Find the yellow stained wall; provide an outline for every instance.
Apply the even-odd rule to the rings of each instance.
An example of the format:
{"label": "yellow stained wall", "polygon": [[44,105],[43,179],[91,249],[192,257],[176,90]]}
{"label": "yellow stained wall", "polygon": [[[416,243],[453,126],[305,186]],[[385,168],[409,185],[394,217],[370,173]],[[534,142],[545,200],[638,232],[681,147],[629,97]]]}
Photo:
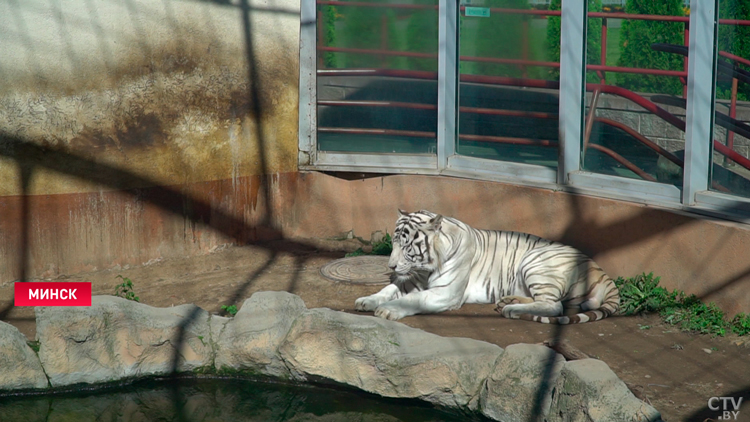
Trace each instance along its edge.
{"label": "yellow stained wall", "polygon": [[[12,143],[27,142],[55,151],[63,151],[89,160],[126,170],[143,178],[142,184],[174,185],[296,170],[297,132],[299,3],[294,1],[258,2],[246,6],[207,1],[151,0],[68,0],[49,2],[42,0],[0,3],[0,76],[0,132],[3,137],[4,158],[0,159],[0,195],[20,195],[19,161],[29,161],[29,157],[14,157]],[[75,177],[48,170],[43,163],[34,169],[27,194],[74,193],[132,187],[115,180]],[[70,162],[70,174],[79,174],[74,162]]]}
{"label": "yellow stained wall", "polygon": [[267,206],[282,181],[293,180],[297,168],[299,0],[253,1],[173,0],[26,0],[0,3],[0,269],[0,283],[27,277],[46,277],[148,262],[155,259],[204,253],[221,244],[279,236]]}

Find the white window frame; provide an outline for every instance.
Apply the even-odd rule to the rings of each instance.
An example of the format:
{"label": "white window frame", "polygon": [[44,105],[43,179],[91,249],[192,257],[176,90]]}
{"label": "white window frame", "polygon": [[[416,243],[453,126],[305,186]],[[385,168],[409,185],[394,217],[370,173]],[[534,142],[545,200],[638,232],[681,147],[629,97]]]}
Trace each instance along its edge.
{"label": "white window frame", "polygon": [[559,110],[560,134],[558,168],[501,161],[458,155],[455,150],[458,118],[458,0],[439,0],[439,20],[437,132],[437,149],[435,154],[378,154],[317,151],[316,124],[317,109],[316,82],[317,63],[316,50],[316,0],[301,0],[300,58],[299,169],[306,170],[425,174],[454,176],[482,180],[502,181],[519,185],[545,188],[633,202],[737,221],[750,223],[750,199],[708,190],[709,166],[712,151],[718,20],[718,0],[694,2],[690,15],[690,26],[686,123],[686,147],[683,188],[665,184],[588,172],[581,169],[581,155],[585,110],[585,68],[587,0],[566,0],[562,2],[561,21],[561,44]]}

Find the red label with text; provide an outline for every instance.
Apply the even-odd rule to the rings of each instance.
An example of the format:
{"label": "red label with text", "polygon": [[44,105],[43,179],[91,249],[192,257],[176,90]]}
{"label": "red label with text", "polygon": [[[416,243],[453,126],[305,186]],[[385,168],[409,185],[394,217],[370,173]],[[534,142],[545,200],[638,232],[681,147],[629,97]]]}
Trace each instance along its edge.
{"label": "red label with text", "polygon": [[15,306],[91,306],[92,298],[92,284],[88,282],[14,282]]}

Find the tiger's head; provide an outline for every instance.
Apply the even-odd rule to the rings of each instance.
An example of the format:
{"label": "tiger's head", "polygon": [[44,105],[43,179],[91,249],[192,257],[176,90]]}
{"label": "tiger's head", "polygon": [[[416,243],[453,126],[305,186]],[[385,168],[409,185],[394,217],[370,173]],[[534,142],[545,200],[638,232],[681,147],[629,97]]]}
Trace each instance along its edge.
{"label": "tiger's head", "polygon": [[389,266],[400,279],[411,278],[415,272],[422,271],[431,272],[437,269],[438,262],[434,247],[435,243],[435,238],[440,231],[443,216],[426,211],[419,211],[412,213],[407,213],[399,209],[399,217],[397,221],[392,243],[393,248],[389,261]]}

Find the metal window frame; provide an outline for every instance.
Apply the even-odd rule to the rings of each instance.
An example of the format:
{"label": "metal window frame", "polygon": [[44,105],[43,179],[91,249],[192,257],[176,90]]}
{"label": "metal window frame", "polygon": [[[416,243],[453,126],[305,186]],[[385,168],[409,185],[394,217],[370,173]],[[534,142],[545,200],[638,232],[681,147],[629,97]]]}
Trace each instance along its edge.
{"label": "metal window frame", "polygon": [[587,0],[566,0],[562,4],[561,32],[566,36],[561,36],[560,89],[560,129],[561,133],[560,170],[558,174],[558,183],[566,190],[590,195],[646,204],[672,206],[679,205],[681,193],[679,188],[671,185],[590,172],[582,169],[583,153],[582,148],[585,111],[586,57],[587,33]]}
{"label": "metal window frame", "polygon": [[317,141],[317,66],[316,61],[317,35],[316,31],[317,17],[317,5],[315,0],[301,0],[300,7],[299,66],[300,70],[299,89],[299,113],[298,142],[299,146],[298,163],[300,168],[313,165],[316,161]]}
{"label": "metal window frame", "polygon": [[458,0],[439,0],[438,57],[438,116],[437,143],[438,155],[437,160],[438,170],[444,170],[448,165],[449,159],[456,154],[455,141],[457,135],[458,111],[458,17],[459,12]]}
{"label": "metal window frame", "polygon": [[559,160],[557,182],[562,185],[568,184],[570,175],[580,170],[582,157],[581,152],[581,147],[583,136],[582,129],[584,125],[585,78],[587,17],[587,0],[567,0],[562,2],[561,9],[561,33],[566,35],[561,36],[559,114],[560,135]]}
{"label": "metal window frame", "polygon": [[668,209],[746,223],[750,223],[750,199],[709,191],[711,157],[713,128],[715,83],[706,84],[706,80],[715,81],[718,21],[718,0],[695,2],[691,10],[690,25],[685,168],[682,187],[659,183],[582,171],[582,146],[585,111],[585,77],[587,0],[567,0],[562,3],[561,32],[566,35],[561,38],[560,81],[559,101],[560,137],[558,168],[485,159],[457,154],[459,81],[458,69],[459,45],[458,32],[459,0],[439,0],[438,17],[439,29],[438,72],[437,149],[435,154],[407,154],[353,153],[317,151],[317,111],[316,0],[302,0],[300,37],[299,170],[306,170],[445,175],[480,180],[489,180],[652,205]]}
{"label": "metal window frame", "polygon": [[[300,170],[345,171],[388,173],[437,174],[439,151],[434,154],[366,153],[323,151],[317,150],[317,4],[316,0],[301,0],[300,12],[301,18],[300,41],[299,151],[298,166]],[[441,134],[440,127],[445,113],[446,105],[443,101],[443,113],[438,109],[438,150]],[[440,26],[444,25],[444,10],[439,10]],[[444,46],[440,45],[439,59],[445,55]],[[440,5],[446,4],[454,0],[440,0]],[[437,107],[440,107],[440,96]],[[440,82],[440,69],[438,78]]]}
{"label": "metal window frame", "polygon": [[718,24],[718,0],[705,0],[697,2],[691,7],[690,20],[688,78],[686,120],[686,131],[682,203],[687,206],[696,205],[696,193],[707,191],[709,184],[714,123],[716,74],[716,51]]}

